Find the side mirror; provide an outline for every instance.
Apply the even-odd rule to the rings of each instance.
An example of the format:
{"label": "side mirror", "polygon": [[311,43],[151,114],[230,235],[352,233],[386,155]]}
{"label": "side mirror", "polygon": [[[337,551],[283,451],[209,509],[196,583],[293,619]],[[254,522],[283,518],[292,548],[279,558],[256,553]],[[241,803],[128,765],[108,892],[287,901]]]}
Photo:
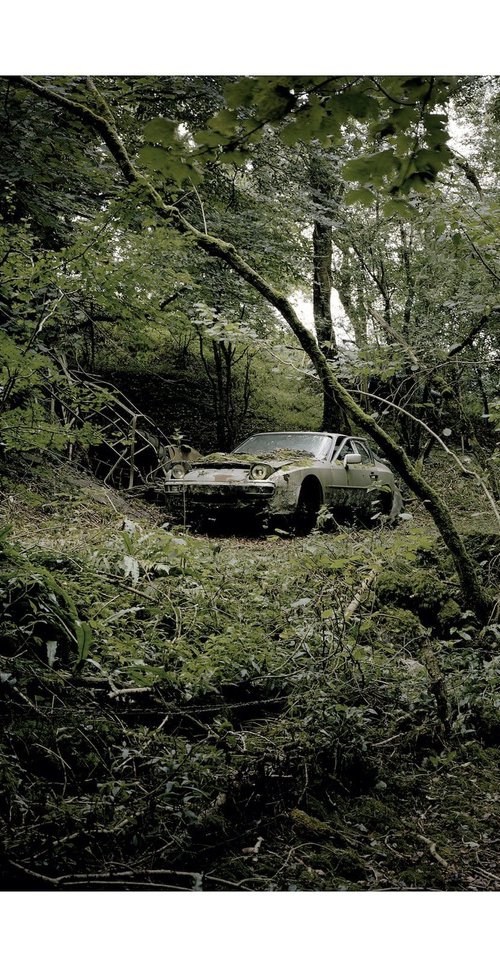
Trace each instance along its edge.
{"label": "side mirror", "polygon": [[362,459],[361,454],[347,453],[343,460],[343,465],[345,469],[348,469],[350,465],[356,465],[362,463]]}

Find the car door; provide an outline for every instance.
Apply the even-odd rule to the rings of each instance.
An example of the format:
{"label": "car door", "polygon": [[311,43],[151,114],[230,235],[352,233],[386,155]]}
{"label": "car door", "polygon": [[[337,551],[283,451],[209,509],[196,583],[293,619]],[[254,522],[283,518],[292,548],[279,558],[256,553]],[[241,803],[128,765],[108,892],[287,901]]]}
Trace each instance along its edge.
{"label": "car door", "polygon": [[346,439],[333,454],[328,475],[328,479],[325,489],[326,503],[332,507],[337,507],[347,509],[358,502],[362,491],[356,486],[356,482],[350,475],[356,466],[344,467],[343,460],[347,454],[357,454],[350,439]]}
{"label": "car door", "polygon": [[[357,449],[362,454],[363,464],[368,466],[371,483],[368,492],[369,504],[373,514],[382,512],[389,513],[393,505],[395,497],[395,484],[393,472],[387,465],[378,461],[368,444],[363,440],[354,440]],[[398,493],[395,505],[402,508],[402,500]]]}
{"label": "car door", "polygon": [[355,452],[361,455],[362,463],[349,467],[349,472],[352,473],[351,484],[359,490],[359,501],[362,506],[367,509],[371,508],[372,501],[375,497],[375,492],[379,478],[375,463],[374,458],[369,447],[363,440],[353,439],[352,444]]}
{"label": "car door", "polygon": [[358,508],[366,510],[370,508],[372,495],[371,491],[375,481],[373,477],[375,466],[373,458],[369,449],[362,440],[348,439],[339,451],[338,458],[343,461],[345,455],[351,452],[361,457],[361,462],[357,464],[349,464],[345,471],[347,479],[348,503]]}

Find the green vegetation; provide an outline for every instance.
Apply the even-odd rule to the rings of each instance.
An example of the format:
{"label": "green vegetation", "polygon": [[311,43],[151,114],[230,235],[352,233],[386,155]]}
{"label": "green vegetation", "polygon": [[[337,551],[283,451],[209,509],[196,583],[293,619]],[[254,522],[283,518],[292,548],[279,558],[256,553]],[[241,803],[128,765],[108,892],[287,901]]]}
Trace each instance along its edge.
{"label": "green vegetation", "polygon": [[[75,471],[36,469],[19,476],[7,504],[0,575],[6,632],[1,645],[3,882],[34,888],[154,887],[222,890],[429,888],[490,888],[498,872],[490,842],[498,833],[498,633],[484,634],[465,606],[449,559],[420,512],[395,531],[346,529],[298,539],[193,536],[168,523],[160,510],[124,498]],[[470,529],[468,537],[492,587],[498,578],[498,537]],[[469,483],[463,481],[458,497],[469,500]]]}
{"label": "green vegetation", "polygon": [[[0,78],[1,179],[0,220],[0,604],[3,610],[0,649],[0,887],[45,889],[288,890],[494,889],[500,880],[494,844],[499,832],[499,559],[498,237],[500,228],[499,84],[490,77],[204,77]],[[339,526],[323,511],[313,534],[304,538],[192,533],[167,516],[145,481],[158,481],[168,449],[188,442],[203,454],[227,452],[253,431],[319,429],[367,434],[399,474],[406,505],[397,526]],[[459,150],[447,135],[450,112],[463,133]]]}

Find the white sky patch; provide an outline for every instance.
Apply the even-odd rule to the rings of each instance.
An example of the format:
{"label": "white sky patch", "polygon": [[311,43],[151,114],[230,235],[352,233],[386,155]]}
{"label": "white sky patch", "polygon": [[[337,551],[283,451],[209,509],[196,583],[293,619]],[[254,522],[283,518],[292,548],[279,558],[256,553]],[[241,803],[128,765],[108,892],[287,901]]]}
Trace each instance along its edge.
{"label": "white sky patch", "polygon": [[[339,347],[351,348],[355,340],[354,331],[344,311],[337,291],[333,288],[331,300],[331,307],[334,331],[337,341]],[[310,331],[315,331],[312,300],[306,297],[303,292],[297,291],[290,299],[301,320]]]}
{"label": "white sky patch", "polygon": [[471,136],[473,133],[473,129],[471,125],[458,118],[452,104],[449,106],[448,123],[448,130],[450,134],[450,140],[447,142],[450,149],[465,158],[470,157],[472,151]]}
{"label": "white sky patch", "polygon": [[303,323],[310,331],[314,331],[314,322],[312,300],[306,298],[300,290],[291,296],[290,300],[300,319]]}

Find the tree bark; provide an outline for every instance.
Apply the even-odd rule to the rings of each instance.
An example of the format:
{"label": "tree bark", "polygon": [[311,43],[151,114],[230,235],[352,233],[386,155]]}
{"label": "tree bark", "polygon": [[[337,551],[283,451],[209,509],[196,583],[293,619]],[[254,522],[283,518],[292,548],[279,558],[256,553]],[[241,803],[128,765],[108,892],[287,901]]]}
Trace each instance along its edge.
{"label": "tree bark", "polygon": [[315,221],[313,229],[313,311],[317,337],[319,345],[323,348],[327,357],[334,357],[338,354],[331,310],[332,276],[331,266],[332,256],[332,234],[331,227],[319,221]]}
{"label": "tree bark", "polygon": [[[313,315],[318,342],[326,357],[332,359],[338,356],[338,351],[331,310],[331,300],[333,283],[332,276],[332,228],[327,218],[332,200],[338,200],[324,166],[318,158],[310,157],[310,182],[312,199],[318,212],[313,225]],[[350,426],[344,410],[336,396],[323,389],[323,413],[321,429],[327,431],[350,432]]]}

